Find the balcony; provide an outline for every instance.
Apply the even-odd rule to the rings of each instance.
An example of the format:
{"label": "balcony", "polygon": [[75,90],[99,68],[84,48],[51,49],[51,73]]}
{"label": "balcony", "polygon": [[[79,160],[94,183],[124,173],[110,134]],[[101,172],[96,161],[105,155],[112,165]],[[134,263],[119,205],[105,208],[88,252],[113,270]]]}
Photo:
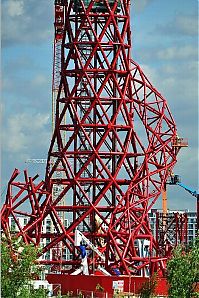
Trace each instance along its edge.
{"label": "balcony", "polygon": [[175,147],[181,147],[179,148],[184,147],[188,147],[188,139],[184,138],[181,138],[177,137],[173,139],[172,146]]}

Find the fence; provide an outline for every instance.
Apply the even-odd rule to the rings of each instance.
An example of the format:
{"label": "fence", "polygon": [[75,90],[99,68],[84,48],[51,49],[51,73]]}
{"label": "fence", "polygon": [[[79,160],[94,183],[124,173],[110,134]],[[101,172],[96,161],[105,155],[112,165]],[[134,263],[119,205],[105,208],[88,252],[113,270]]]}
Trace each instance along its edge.
{"label": "fence", "polygon": [[[80,298],[139,298],[140,296],[141,295],[131,293],[121,292],[123,293],[113,294],[109,294],[106,292],[93,291],[77,290],[77,297]],[[164,298],[168,296],[166,296],[156,296],[156,298]]]}
{"label": "fence", "polygon": [[140,296],[130,293],[124,293],[124,292],[116,294],[110,294],[106,292],[94,291],[77,290],[78,297],[81,298],[137,298]]}

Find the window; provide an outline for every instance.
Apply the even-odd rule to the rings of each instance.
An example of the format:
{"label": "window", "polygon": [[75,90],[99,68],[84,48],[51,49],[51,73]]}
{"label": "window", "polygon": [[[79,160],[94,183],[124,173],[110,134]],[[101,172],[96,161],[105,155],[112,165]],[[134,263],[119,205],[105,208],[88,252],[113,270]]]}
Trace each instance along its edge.
{"label": "window", "polygon": [[50,259],[50,251],[48,251],[47,253],[46,251],[45,259],[48,260]]}
{"label": "window", "polygon": [[13,218],[11,218],[11,231],[15,231],[16,230],[16,226],[15,222]]}
{"label": "window", "polygon": [[46,238],[46,244],[49,244],[50,242],[50,238]]}
{"label": "window", "polygon": [[154,228],[154,224],[151,224],[151,229],[153,232]]}
{"label": "window", "polygon": [[50,226],[46,226],[46,232],[49,233],[51,232],[51,227]]}
{"label": "window", "polygon": [[62,256],[63,259],[66,260],[67,252],[66,253],[67,249],[63,249]]}
{"label": "window", "polygon": [[65,219],[64,222],[65,229],[66,228],[68,227],[68,219]]}
{"label": "window", "polygon": [[196,217],[196,213],[189,213],[188,216],[191,217]]}
{"label": "window", "polygon": [[189,236],[188,239],[188,241],[192,241],[193,240],[193,236]]}
{"label": "window", "polygon": [[47,219],[46,221],[46,225],[50,226],[51,224],[51,220]]}

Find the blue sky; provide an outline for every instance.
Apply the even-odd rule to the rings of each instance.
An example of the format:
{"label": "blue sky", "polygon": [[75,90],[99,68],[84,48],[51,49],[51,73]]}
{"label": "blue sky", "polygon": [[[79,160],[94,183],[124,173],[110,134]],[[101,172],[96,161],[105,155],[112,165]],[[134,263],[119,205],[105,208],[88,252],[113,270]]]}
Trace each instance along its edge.
{"label": "blue sky", "polygon": [[[29,158],[46,158],[50,141],[51,131],[51,96],[52,62],[53,24],[53,0],[2,0],[2,95],[1,108],[2,112],[1,149],[1,168],[2,190],[4,190],[7,182],[14,168],[19,168],[22,173],[26,167],[31,175],[38,173],[44,178],[44,165],[28,165],[25,161]],[[175,172],[181,176],[183,182],[194,189],[198,189],[198,68],[197,64],[198,56],[198,1],[194,0],[185,1],[179,0],[136,0],[131,2],[131,19],[133,48],[132,53],[133,59],[141,65],[146,74],[153,84],[167,100],[178,127],[178,135],[189,139],[189,148],[183,149],[179,154]],[[170,187],[168,189],[168,203],[170,209],[195,209],[195,199],[189,194],[179,187]],[[157,206],[161,206],[160,199]]]}

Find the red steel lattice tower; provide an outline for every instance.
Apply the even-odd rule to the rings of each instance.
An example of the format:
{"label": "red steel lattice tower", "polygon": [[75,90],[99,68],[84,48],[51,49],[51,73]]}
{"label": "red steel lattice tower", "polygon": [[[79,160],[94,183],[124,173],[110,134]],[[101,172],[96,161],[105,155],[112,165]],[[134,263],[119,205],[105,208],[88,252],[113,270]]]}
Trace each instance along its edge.
{"label": "red steel lattice tower", "polygon": [[[175,156],[171,141],[176,135],[175,124],[167,107],[166,101],[154,88],[147,79],[138,65],[131,61],[131,38],[129,9],[130,1],[70,1],[65,7],[65,32],[62,44],[62,62],[60,90],[64,89],[64,97],[58,94],[56,112],[56,126],[49,152],[49,165],[46,176],[47,186],[62,185],[63,189],[59,196],[50,202],[52,215],[56,220],[60,211],[64,212],[71,223],[64,232],[60,222],[56,224],[61,236],[57,236],[53,243],[67,239],[67,243],[75,257],[73,238],[75,228],[83,232],[95,245],[101,245],[106,257],[106,268],[117,266],[124,275],[135,270],[139,257],[136,252],[136,240],[149,239],[151,251],[155,246],[150,230],[147,213],[160,194],[164,182],[168,173],[168,169],[172,168],[175,162]],[[56,171],[62,173],[61,181],[55,178]],[[64,198],[66,206],[58,206],[58,202]]]}
{"label": "red steel lattice tower", "polygon": [[[56,105],[55,127],[48,155],[48,162],[45,180],[45,186],[39,194],[38,205],[38,212],[35,211],[26,227],[19,232],[26,241],[34,241],[38,244],[42,238],[50,239],[44,248],[43,254],[54,247],[66,247],[72,257],[68,261],[56,260],[74,267],[80,264],[79,250],[75,246],[75,229],[80,231],[103,253],[103,258],[88,250],[89,264],[95,267],[99,264],[105,267],[108,272],[112,273],[114,268],[118,268],[121,274],[133,274],[150,265],[152,267],[162,266],[162,261],[157,254],[157,244],[151,233],[148,216],[148,212],[159,197],[168,176],[176,161],[177,150],[173,145],[176,135],[176,127],[166,101],[160,93],[154,88],[141,69],[131,58],[130,0],[107,1],[79,0],[71,1],[55,1],[64,8],[64,25],[62,34],[60,83],[57,94]],[[55,232],[43,234],[41,230],[42,222],[49,214],[55,227]],[[145,240],[149,241],[147,251],[143,244]],[[69,222],[68,226],[63,225],[66,218]],[[58,189],[56,195],[52,195],[54,189]]]}

